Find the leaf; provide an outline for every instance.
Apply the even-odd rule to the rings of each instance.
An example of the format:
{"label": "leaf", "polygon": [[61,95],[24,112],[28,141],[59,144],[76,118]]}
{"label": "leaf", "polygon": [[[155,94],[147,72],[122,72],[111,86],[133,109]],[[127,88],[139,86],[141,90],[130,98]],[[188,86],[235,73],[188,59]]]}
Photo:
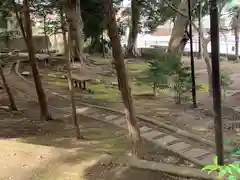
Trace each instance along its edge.
{"label": "leaf", "polygon": [[216,166],[218,163],[218,157],[216,155],[213,159],[213,162]]}
{"label": "leaf", "polygon": [[231,174],[228,178],[228,180],[237,180],[237,177],[232,175]]}
{"label": "leaf", "polygon": [[228,165],[231,169],[231,170],[235,172],[240,173],[240,169],[238,164],[230,164]]}
{"label": "leaf", "polygon": [[214,171],[220,168],[218,167],[220,166],[213,164],[215,165],[208,165],[202,168],[201,170],[204,171]]}
{"label": "leaf", "polygon": [[224,143],[229,144],[233,142],[234,141],[230,139],[226,139],[225,138]]}

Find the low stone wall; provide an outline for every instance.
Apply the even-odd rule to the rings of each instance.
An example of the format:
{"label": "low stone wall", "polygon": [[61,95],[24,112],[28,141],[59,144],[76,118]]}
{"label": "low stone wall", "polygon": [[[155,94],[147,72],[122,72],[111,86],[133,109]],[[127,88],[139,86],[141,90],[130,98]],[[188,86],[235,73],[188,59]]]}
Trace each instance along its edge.
{"label": "low stone wall", "polygon": [[[36,52],[40,52],[47,49],[47,46],[45,45],[48,43],[48,47],[51,48],[51,43],[49,39],[49,37],[47,37],[47,43],[46,42],[45,37],[43,36],[33,36],[33,41],[34,47]],[[21,38],[14,39],[10,41],[8,46],[9,50],[13,50],[16,49],[20,51],[26,52],[27,50],[27,48],[24,40],[21,36]]]}

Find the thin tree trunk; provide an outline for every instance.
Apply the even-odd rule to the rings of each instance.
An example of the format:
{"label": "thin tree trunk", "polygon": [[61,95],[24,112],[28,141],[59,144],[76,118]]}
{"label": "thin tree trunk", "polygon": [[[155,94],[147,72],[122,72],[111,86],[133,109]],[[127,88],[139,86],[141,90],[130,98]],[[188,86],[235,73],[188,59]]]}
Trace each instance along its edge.
{"label": "thin tree trunk", "polygon": [[139,50],[137,48],[137,39],[139,31],[140,12],[140,8],[138,0],[132,0],[131,3],[131,22],[132,22],[130,27],[128,39],[128,43],[126,52],[126,56],[128,57],[132,57],[139,56],[140,54]]}
{"label": "thin tree trunk", "polygon": [[[178,13],[174,22],[174,26],[172,30],[172,32],[168,46],[168,52],[177,52],[182,53],[182,50],[185,48],[182,48],[182,43],[189,23],[188,20],[188,0],[182,0],[180,4],[179,5],[178,9],[182,14]],[[197,0],[191,0],[191,9],[196,6],[197,2]],[[185,15],[183,17],[182,13],[183,14]]]}
{"label": "thin tree trunk", "polygon": [[75,94],[73,86],[72,76],[71,67],[71,60],[72,56],[71,49],[72,48],[71,43],[71,37],[69,34],[68,38],[68,42],[69,48],[68,53],[65,53],[69,55],[67,56],[66,57],[68,73],[68,82],[70,95],[71,99],[72,111],[72,118],[74,126],[76,130],[76,138],[78,139],[82,139],[80,132],[80,130],[77,116],[76,107],[75,98]]}
{"label": "thin tree trunk", "polygon": [[[199,50],[198,54],[199,52],[198,57],[199,59],[203,59],[202,49],[202,45],[200,44],[202,44],[200,34],[202,32],[199,32],[198,41],[199,41],[198,44]],[[199,27],[199,31],[202,31],[202,21],[201,23],[202,17],[202,6],[200,2],[199,7],[199,15],[198,19]]]}
{"label": "thin tree trunk", "polygon": [[129,133],[132,141],[133,149],[133,155],[140,157],[141,155],[140,151],[141,149],[141,138],[139,129],[133,104],[131,93],[131,91],[128,80],[126,72],[126,70],[124,62],[124,58],[120,42],[120,40],[117,23],[115,17],[115,12],[113,8],[113,4],[112,0],[104,0],[104,8],[106,12],[107,19],[108,25],[108,33],[111,41],[112,47],[112,51],[115,63],[115,66],[119,80],[122,98],[124,103],[126,116],[126,120],[128,125]]}
{"label": "thin tree trunk", "polygon": [[16,111],[17,111],[17,108],[15,103],[14,98],[8,85],[6,79],[2,68],[2,64],[0,64],[0,73],[2,80],[2,81],[4,85],[4,87],[8,95],[9,100],[10,104],[10,106],[11,110]]}
{"label": "thin tree trunk", "polygon": [[[52,119],[50,115],[49,115],[47,102],[46,95],[44,91],[40,77],[36,60],[35,55],[35,51],[32,38],[32,32],[30,16],[29,4],[28,0],[24,0],[23,2],[24,8],[24,15],[25,21],[24,19],[25,25],[25,31],[23,28],[23,34],[29,52],[28,53],[29,58],[35,84],[38,98],[40,106],[41,115],[40,119],[42,120],[46,120],[47,121]],[[20,22],[19,22],[20,24],[22,23]]]}
{"label": "thin tree trunk", "polygon": [[209,55],[207,47],[210,41],[211,40],[210,35],[208,37],[204,37],[203,30],[204,29],[201,29],[197,28],[195,24],[193,22],[193,27],[197,30],[201,39],[201,44],[202,48],[201,46],[203,53],[202,51],[203,55],[203,58],[205,62],[207,70],[208,76],[209,93],[210,96],[212,96],[212,74],[211,61],[210,61],[211,59]]}
{"label": "thin tree trunk", "polygon": [[235,43],[235,52],[236,60],[240,59],[239,58],[239,49],[238,51],[239,47],[239,40],[238,33],[238,29],[236,26],[234,29]]}
{"label": "thin tree trunk", "polygon": [[157,92],[156,83],[154,83],[153,86],[153,94],[155,98],[157,94]]}
{"label": "thin tree trunk", "polygon": [[46,48],[48,54],[50,55],[50,53],[48,43],[48,39],[46,25],[46,14],[43,18],[44,34],[44,36]]}
{"label": "thin tree trunk", "polygon": [[64,46],[64,51],[65,57],[68,57],[68,48],[67,45],[68,47],[67,43],[68,45],[67,41],[66,30],[65,31],[66,25],[64,17],[63,9],[61,7],[60,11],[60,15],[61,27],[63,40]]}

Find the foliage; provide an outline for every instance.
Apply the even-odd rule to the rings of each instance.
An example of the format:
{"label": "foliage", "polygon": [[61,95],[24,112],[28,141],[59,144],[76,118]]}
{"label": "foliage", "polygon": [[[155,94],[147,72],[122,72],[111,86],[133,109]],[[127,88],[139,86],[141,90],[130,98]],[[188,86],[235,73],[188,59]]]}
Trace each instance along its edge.
{"label": "foliage", "polygon": [[[156,97],[156,90],[159,89],[163,89],[168,87],[168,71],[166,66],[164,65],[165,61],[162,59],[154,59],[156,60],[149,61],[148,64],[149,66],[147,71],[146,72],[146,77],[141,78],[137,79],[139,80],[139,83],[137,84],[141,85],[141,83],[149,84],[152,88],[153,89],[153,93]],[[162,58],[166,58],[166,55],[165,57]]]}
{"label": "foliage", "polygon": [[226,92],[229,88],[230,86],[233,82],[230,77],[229,73],[225,70],[221,70],[220,77],[221,82],[221,86],[223,90],[224,99],[226,96]]}
{"label": "foliage", "polygon": [[144,83],[147,84],[151,85],[153,89],[153,92],[156,92],[156,89],[160,89],[169,88],[174,92],[174,98],[176,102],[176,103],[180,103],[183,101],[188,101],[188,95],[191,90],[192,85],[190,68],[188,67],[184,67],[183,63],[181,62],[180,58],[181,57],[176,54],[164,53],[157,55],[155,59],[151,61],[148,62],[149,66],[148,70],[145,73],[145,77],[139,78],[137,79],[139,80],[138,84]]}
{"label": "foliage", "polygon": [[[237,180],[238,174],[240,175],[240,162],[238,161],[233,162],[235,163],[225,165],[223,166],[218,165],[217,159],[216,155],[213,160],[213,164],[205,166],[205,167],[201,169],[204,171],[208,171],[209,174],[213,172],[219,173],[218,174],[218,178],[220,179],[227,178],[230,180]],[[223,158],[226,159],[233,156],[237,155],[238,157],[240,154],[240,147],[235,147]],[[231,139],[227,139],[225,142],[228,144],[231,144],[232,142],[232,140]]]}
{"label": "foliage", "polygon": [[[148,0],[143,0],[143,9],[145,9],[141,12],[143,17],[144,17],[144,22],[143,20],[144,27],[148,28],[150,31],[154,31],[159,25],[164,24],[166,21],[171,20],[173,23],[178,13],[176,10],[180,4],[181,0],[171,0],[173,1],[167,0],[160,1],[156,0],[152,0],[146,1]],[[197,4],[192,11],[194,21],[197,17],[198,19],[200,4],[201,6],[202,13],[201,11],[202,16],[209,14],[209,1],[207,0],[200,0],[201,3],[197,3]],[[222,1],[219,1],[220,11],[221,13],[222,8],[228,3],[232,0],[221,0]]]}
{"label": "foliage", "polygon": [[235,162],[231,164],[220,166],[222,165],[218,165],[217,156],[215,156],[213,160],[213,164],[205,166],[206,167],[202,168],[202,171],[208,171],[209,174],[213,172],[216,172],[218,175],[218,179],[221,179],[228,178],[228,180],[237,180],[237,174],[240,174],[240,164]]}
{"label": "foliage", "polygon": [[175,57],[177,58],[172,58],[172,72],[169,85],[170,89],[175,93],[174,97],[176,104],[181,104],[182,101],[186,102],[189,101],[189,92],[191,91],[192,85],[192,80],[190,68],[183,65],[183,64],[181,61],[180,57]]}
{"label": "foliage", "polygon": [[14,30],[10,30],[8,31],[7,29],[6,31],[0,32],[0,41],[1,41],[7,44],[10,40],[15,39],[18,34],[19,36],[19,32]]}

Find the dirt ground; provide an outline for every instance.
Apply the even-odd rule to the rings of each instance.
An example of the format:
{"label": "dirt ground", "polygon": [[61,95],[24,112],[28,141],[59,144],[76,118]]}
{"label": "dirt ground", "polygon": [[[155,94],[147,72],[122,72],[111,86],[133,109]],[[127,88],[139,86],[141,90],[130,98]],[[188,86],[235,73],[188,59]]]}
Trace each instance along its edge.
{"label": "dirt ground", "polygon": [[[18,106],[20,108],[20,112],[12,112],[0,108],[0,168],[0,180],[51,180],[55,179],[62,180],[110,180],[119,179],[123,180],[134,179],[142,179],[147,177],[151,180],[158,179],[162,177],[172,180],[178,179],[183,180],[187,178],[182,178],[165,174],[165,173],[131,169],[124,166],[113,165],[106,167],[102,165],[95,165],[94,162],[103,154],[109,154],[115,157],[121,157],[131,152],[131,145],[127,138],[127,132],[114,126],[97,121],[90,118],[79,116],[80,126],[82,134],[87,140],[75,140],[75,130],[71,123],[57,122],[42,122],[37,120],[39,115],[38,108],[31,103],[34,103],[13,89],[12,90]],[[152,160],[165,163],[175,164],[180,166],[200,168],[194,164],[167,151],[166,151],[147,142],[144,142],[144,159],[148,160]],[[2,89],[0,99],[1,104],[6,106],[8,104],[7,97]],[[65,122],[70,122],[72,118],[68,118]]]}
{"label": "dirt ground", "polygon": [[[139,77],[147,68],[147,64],[139,60],[137,62],[129,60],[130,62],[127,66],[136,110],[138,114],[144,115],[153,118],[157,119],[191,132],[208,139],[214,140],[213,118],[212,111],[212,98],[209,98],[208,92],[198,91],[197,92],[198,109],[193,109],[190,104],[176,105],[168,91],[159,92],[157,97],[146,96],[144,95],[152,93],[151,87],[144,85],[140,86],[136,85],[136,77]],[[116,85],[116,76],[112,72],[111,66],[108,59],[95,58],[95,66],[98,69],[92,68],[90,69],[91,73],[95,71],[98,77],[94,76],[93,79],[99,81],[97,82],[88,83],[88,88],[91,89],[91,93],[85,92],[84,93],[76,89],[76,95],[78,100],[119,109],[123,108],[120,94]],[[230,77],[233,82],[229,90],[230,95],[223,99],[223,123],[226,124],[231,121],[240,120],[240,113],[235,112],[233,109],[240,105],[240,96],[237,92],[240,88],[238,75],[240,76],[238,70],[240,67],[240,63],[236,63],[223,61],[221,63],[221,68],[230,73]],[[57,71],[54,65],[52,69],[41,68],[42,78],[46,88],[47,87],[62,94],[67,94],[68,86],[66,80],[59,78],[67,72]],[[207,73],[204,61],[200,60],[195,60],[196,77],[197,75],[196,83],[208,88]],[[238,145],[240,141],[240,136],[239,132],[236,132],[237,128],[233,130],[229,129],[225,129],[224,134],[225,139],[233,139]],[[189,58],[183,58],[184,62],[188,65],[190,65]],[[24,66],[24,70],[28,70],[28,67]],[[103,69],[100,72],[99,69]],[[142,94],[144,96],[138,96]]]}
{"label": "dirt ground", "polygon": [[[131,151],[126,132],[108,124],[104,124],[84,117],[79,117],[81,124],[81,129],[84,136],[88,140],[78,141],[74,138],[75,132],[71,124],[56,122],[45,122],[35,121],[39,118],[38,104],[15,90],[13,91],[18,107],[22,108],[20,112],[13,113],[0,109],[0,135],[1,141],[0,152],[0,167],[5,167],[0,170],[0,179],[27,180],[33,180],[37,179],[46,180],[54,179],[102,180],[114,179],[126,180],[135,179],[144,180],[148,178],[149,180],[166,179],[174,180],[177,179],[183,180],[184,178],[177,177],[162,173],[132,169],[125,167],[114,165],[107,168],[102,166],[96,166],[92,167],[93,161],[103,153],[111,154],[116,157],[120,157]],[[151,88],[147,86],[141,87],[135,85],[135,77],[142,73],[147,67],[145,63],[127,64],[133,93],[135,106],[137,113],[151,117],[192,132],[205,138],[214,139],[214,131],[210,126],[213,121],[212,114],[203,113],[202,109],[195,109],[189,108],[189,105],[175,105],[171,97],[165,92],[161,93],[155,98],[138,95],[151,93]],[[111,68],[108,61],[100,60],[96,65],[102,69],[97,82],[88,83],[88,87],[92,92],[83,92],[76,90],[77,100],[93,103],[119,109],[123,108],[120,95],[116,85],[116,77],[111,75]],[[144,159],[190,167],[199,167],[173,154],[158,148],[151,144],[145,142],[144,150],[145,154]],[[40,71],[44,86],[62,94],[68,95],[68,89],[66,79],[60,77],[66,73],[55,69],[48,69],[40,67]],[[240,65],[231,63],[223,62],[221,66],[230,68],[234,82],[231,89],[236,91],[239,87],[238,76],[237,71]],[[204,62],[196,61],[196,72],[198,75],[197,83],[207,84],[207,77],[204,68]],[[202,92],[198,93],[198,100],[204,109],[209,109],[209,98]],[[233,112],[228,109],[229,111],[223,113],[225,120],[233,120],[233,113],[235,119],[239,118]],[[225,132],[225,138],[230,138],[239,141],[240,139],[239,135],[234,132]],[[3,90],[0,91],[0,103],[3,105],[8,105],[8,101]],[[232,103],[230,97],[223,103],[233,105],[238,104],[238,102]],[[29,70],[29,66],[23,66],[22,71]],[[60,104],[55,97],[56,104]],[[28,94],[36,93],[32,91]],[[66,106],[65,102],[62,107]],[[236,101],[236,97],[232,98]]]}

